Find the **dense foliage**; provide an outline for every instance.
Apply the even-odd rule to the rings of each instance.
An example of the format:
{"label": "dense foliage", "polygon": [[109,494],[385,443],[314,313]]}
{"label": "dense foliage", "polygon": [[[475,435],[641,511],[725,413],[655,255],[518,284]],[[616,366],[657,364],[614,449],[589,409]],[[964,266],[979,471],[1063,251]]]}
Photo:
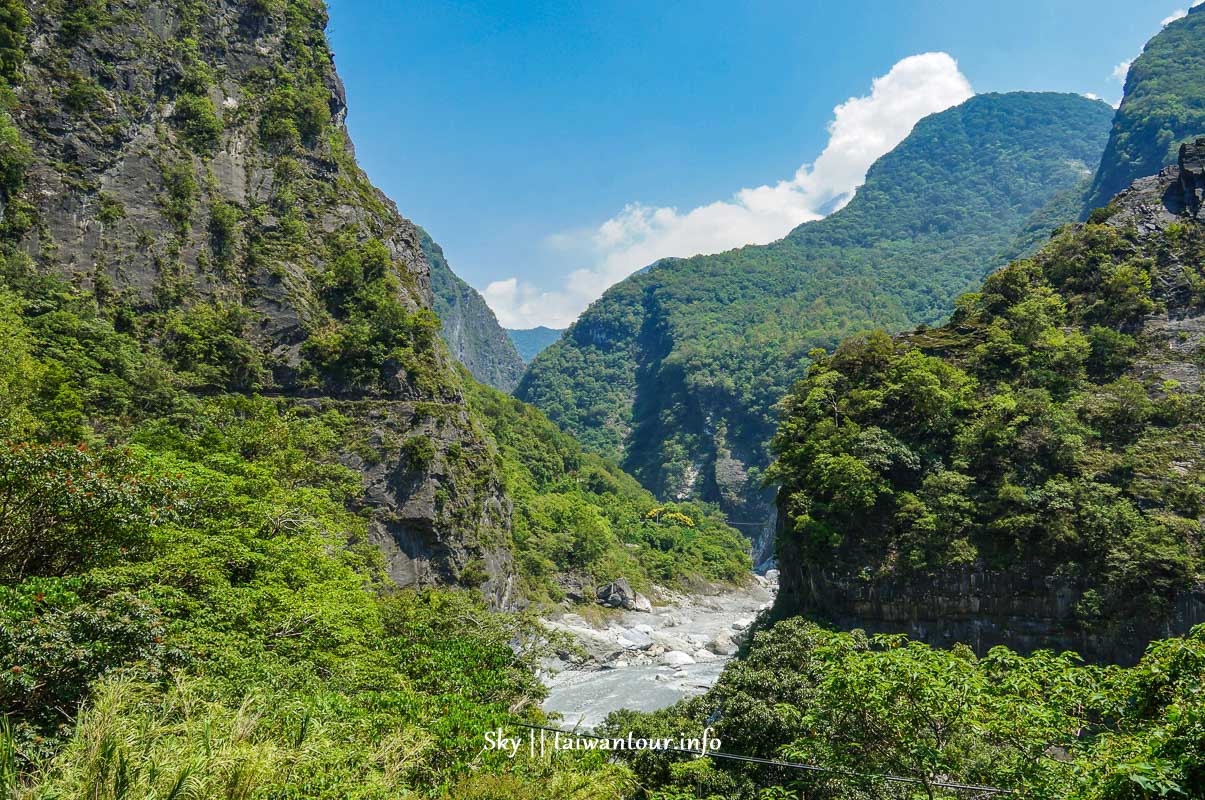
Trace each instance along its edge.
{"label": "dense foliage", "polygon": [[[366,492],[367,459],[394,454],[396,485],[438,465],[444,508],[475,509],[461,497],[507,463],[472,416],[418,279],[418,241],[356,167],[340,124],[322,3],[268,0],[209,9],[199,2],[114,4],[54,0],[25,14],[19,4],[0,7],[0,75],[27,84],[0,92],[0,167],[4,178],[0,262],[0,794],[17,797],[391,798],[401,796],[614,798],[630,781],[626,771],[597,760],[557,765],[482,751],[482,733],[492,726],[539,719],[537,667],[557,641],[526,615],[489,612],[478,593],[447,590],[401,592],[388,581],[381,552],[366,541],[380,504]],[[685,566],[744,567],[739,547],[710,562],[706,536],[668,536]],[[146,160],[137,186],[101,191],[95,164],[113,157]],[[256,67],[241,85],[229,79],[245,62],[223,62],[227,37],[257,36]],[[401,424],[439,429],[441,453],[429,438],[363,422],[393,402],[405,411]],[[264,192],[250,192],[223,167],[224,149],[233,138]],[[127,122],[148,137],[151,156],[123,149]],[[83,225],[56,227],[60,202],[78,202]],[[449,532],[467,540],[479,532],[450,513]],[[205,39],[224,15],[236,15],[221,39]],[[699,528],[736,540],[699,510]],[[33,23],[42,46],[28,53],[26,27]],[[85,227],[99,236],[81,245],[69,236]],[[452,460],[474,483],[442,471]]]}
{"label": "dense foliage", "polygon": [[751,567],[744,538],[725,524],[718,510],[701,503],[659,504],[651,494],[610,461],[585,451],[575,439],[557,429],[538,409],[468,379],[471,386],[470,405],[487,426],[497,446],[507,492],[515,505],[511,532],[518,567],[531,595],[556,598],[561,594],[554,580],[561,574],[575,574],[602,583],[624,577],[642,591],[654,584],[682,587],[700,580],[737,584],[749,576]]}
{"label": "dense foliage", "polygon": [[[1039,652],[1025,658],[999,647],[979,659],[967,647],[939,650],[900,637],[831,632],[795,618],[756,634],[745,656],[731,664],[710,692],[655,713],[616,712],[605,726],[612,735],[631,730],[644,737],[673,736],[711,724],[725,751],[819,766],[825,771],[800,771],[773,766],[668,757],[644,752],[629,760],[653,800],[696,798],[898,798],[979,796],[978,791],[943,788],[940,783],[986,784],[1038,799],[1131,800],[1160,797],[1201,797],[1205,784],[1205,626],[1185,638],[1156,642],[1136,667],[1128,669],[1083,666],[1074,655]],[[910,779],[914,784],[888,783],[884,774]]]}
{"label": "dense foliage", "polygon": [[781,482],[786,535],[804,561],[881,579],[973,564],[1082,578],[1091,588],[1077,610],[1084,624],[1135,612],[1154,613],[1200,577],[1205,567],[1205,407],[1197,378],[1202,349],[1187,330],[1143,324],[1151,312],[1170,312],[1174,319],[1196,316],[1205,305],[1205,235],[1197,224],[1173,225],[1166,235],[1145,237],[1105,224],[1066,229],[1033,259],[1019,261],[987,278],[979,292],[961,297],[950,324],[893,340],[882,333],[847,340],[830,356],[821,355],[785,402],[772,477]]}
{"label": "dense foliage", "polygon": [[0,292],[0,430],[5,440],[0,451],[0,709],[0,791],[15,797],[393,797],[416,790],[440,796],[614,797],[628,781],[622,770],[586,760],[578,768],[480,753],[482,731],[520,718],[539,719],[536,670],[549,636],[529,617],[488,612],[476,594],[448,591],[390,592],[379,551],[365,542],[366,518],[354,512],[362,480],[334,457],[352,422],[341,414],[283,400],[236,395],[198,396],[187,390],[192,382],[97,313],[90,296],[44,280],[37,295]]}
{"label": "dense foliage", "polygon": [[1147,44],[1143,52],[1130,66],[1123,99],[1115,119],[1108,145],[1088,196],[1087,211],[1106,205],[1112,197],[1138,178],[1156,174],[1162,167],[1175,163],[1180,143],[1205,133],[1205,54],[1199,45],[1205,32],[1205,8],[1196,5],[1185,18],[1171,22]]}
{"label": "dense foliage", "polygon": [[658,496],[694,496],[722,503],[729,512],[753,504],[736,518],[748,520],[766,509],[761,483],[775,424],[773,406],[805,371],[811,349],[832,347],[845,336],[874,327],[897,329],[943,321],[956,298],[994,267],[1032,214],[1061,190],[1076,185],[1098,161],[1112,109],[1076,95],[980,95],[960,106],[922,120],[904,142],[874,165],[850,204],[823,220],[804,224],[776,243],[681,260],[666,260],[615,285],[530,366],[516,393],[596,451],[620,456],[620,463]]}

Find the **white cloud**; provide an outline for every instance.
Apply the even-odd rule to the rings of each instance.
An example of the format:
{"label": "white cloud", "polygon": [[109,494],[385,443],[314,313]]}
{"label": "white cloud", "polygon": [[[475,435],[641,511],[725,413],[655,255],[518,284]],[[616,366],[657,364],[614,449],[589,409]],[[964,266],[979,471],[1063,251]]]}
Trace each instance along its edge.
{"label": "white cloud", "polygon": [[1111,73],[1111,77],[1119,82],[1124,83],[1128,74],[1130,68],[1133,62],[1133,59],[1123,61],[1116,65]]}
{"label": "white cloud", "polygon": [[[1161,26],[1166,26],[1174,22],[1187,16],[1189,10],[1183,9],[1178,9],[1161,21]],[[1205,3],[1205,0],[1197,0],[1189,6],[1194,8]]]}
{"label": "white cloud", "polygon": [[548,244],[569,258],[576,257],[590,265],[571,272],[558,289],[545,290],[513,278],[492,282],[482,293],[505,327],[565,326],[611,285],[660,258],[718,252],[749,244],[761,244],[776,240],[803,222],[818,219],[847,203],[871,164],[902,141],[921,118],[961,103],[974,94],[951,55],[939,52],[911,56],[900,61],[885,75],[874,79],[869,95],[851,98],[835,108],[827,146],[814,163],[802,165],[792,177],[771,185],[741,189],[732,198],[681,212],[677,209],[633,203],[595,229],[567,232],[548,237]]}

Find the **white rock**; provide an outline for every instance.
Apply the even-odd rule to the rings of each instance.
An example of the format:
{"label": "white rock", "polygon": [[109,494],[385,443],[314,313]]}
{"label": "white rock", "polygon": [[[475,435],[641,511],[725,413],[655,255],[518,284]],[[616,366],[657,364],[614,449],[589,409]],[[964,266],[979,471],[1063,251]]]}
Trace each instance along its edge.
{"label": "white rock", "polygon": [[680,667],[696,663],[694,658],[686,652],[680,651],[671,651],[664,653],[661,657],[661,663],[667,666],[674,667]]}
{"label": "white rock", "polygon": [[718,656],[711,652],[705,649],[692,653],[693,656],[698,663],[702,663],[711,662],[717,660]]}
{"label": "white rock", "polygon": [[652,613],[652,605],[650,600],[646,597],[639,593],[635,593],[632,610],[644,613]]}
{"label": "white rock", "polygon": [[689,673],[685,670],[679,670],[674,672],[672,677],[679,679],[688,677]]}
{"label": "white rock", "polygon": [[618,639],[619,644],[626,649],[637,650],[646,650],[654,645],[653,639],[646,634],[635,630],[630,630],[622,633]]}
{"label": "white rock", "polygon": [[691,644],[687,641],[678,637],[662,632],[655,632],[651,636],[657,644],[662,645],[668,650],[677,650],[688,651],[692,649]]}
{"label": "white rock", "polygon": [[653,626],[646,624],[640,624],[632,627],[632,629],[651,636],[654,632]]}
{"label": "white rock", "polygon": [[707,645],[707,649],[713,653],[724,656],[730,656],[736,653],[738,648],[736,643],[728,632],[722,631],[715,636]]}
{"label": "white rock", "polygon": [[669,676],[661,673],[654,675],[654,680],[659,682],[666,681],[670,680]]}

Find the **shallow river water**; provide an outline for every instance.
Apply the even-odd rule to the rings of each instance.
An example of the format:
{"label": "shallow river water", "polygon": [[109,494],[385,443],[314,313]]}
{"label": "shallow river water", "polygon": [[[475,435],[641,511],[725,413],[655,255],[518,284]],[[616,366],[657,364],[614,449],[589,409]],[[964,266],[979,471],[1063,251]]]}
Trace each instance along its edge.
{"label": "shallow river water", "polygon": [[560,728],[588,730],[598,725],[611,712],[622,708],[649,711],[665,707],[685,697],[703,693],[715,683],[735,648],[735,643],[760,612],[771,605],[776,588],[774,572],[747,588],[714,596],[679,598],[673,604],[654,607],[653,613],[627,612],[604,628],[591,627],[575,614],[567,614],[549,624],[573,634],[592,657],[583,668],[557,663],[545,678],[549,691],[543,710],[561,714]]}

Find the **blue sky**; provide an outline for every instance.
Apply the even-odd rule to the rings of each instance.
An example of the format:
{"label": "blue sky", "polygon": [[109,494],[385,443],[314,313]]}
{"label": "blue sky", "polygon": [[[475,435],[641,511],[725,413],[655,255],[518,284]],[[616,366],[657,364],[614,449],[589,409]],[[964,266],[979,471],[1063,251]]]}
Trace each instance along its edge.
{"label": "blue sky", "polygon": [[330,36],[349,97],[349,124],[361,163],[373,180],[442,245],[455,271],[483,292],[507,327],[562,326],[611,283],[657,257],[706,252],[779,237],[796,224],[842,204],[872,158],[903,136],[917,117],[960,101],[969,91],[1049,90],[1091,93],[1115,103],[1121,94],[1118,65],[1136,56],[1165,19],[1192,0],[961,0],[793,0],[789,2],[486,2],[331,0]]}

